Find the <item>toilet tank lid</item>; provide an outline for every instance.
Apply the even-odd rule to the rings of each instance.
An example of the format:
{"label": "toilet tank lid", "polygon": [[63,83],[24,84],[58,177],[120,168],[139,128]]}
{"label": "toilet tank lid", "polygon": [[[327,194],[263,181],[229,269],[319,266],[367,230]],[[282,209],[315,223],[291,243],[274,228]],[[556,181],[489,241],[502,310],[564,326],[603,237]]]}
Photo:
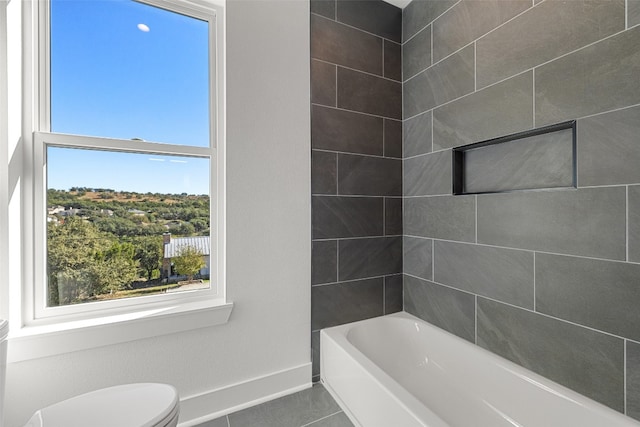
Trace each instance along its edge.
{"label": "toilet tank lid", "polygon": [[116,386],[98,390],[75,397],[58,403],[40,410],[39,415],[42,421],[42,425],[48,427],[105,427],[109,426],[130,427],[153,427],[163,425],[162,421],[167,419],[176,409],[178,405],[178,394],[174,387],[166,384],[148,383],[140,383]]}

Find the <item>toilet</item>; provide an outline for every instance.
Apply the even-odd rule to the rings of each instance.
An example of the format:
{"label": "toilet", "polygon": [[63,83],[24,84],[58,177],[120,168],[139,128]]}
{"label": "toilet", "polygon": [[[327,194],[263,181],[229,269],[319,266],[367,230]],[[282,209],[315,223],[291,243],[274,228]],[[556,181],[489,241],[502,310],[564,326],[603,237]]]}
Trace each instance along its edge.
{"label": "toilet", "polygon": [[[135,383],[115,386],[94,391],[57,403],[37,411],[24,427],[177,427],[179,412],[179,401],[176,389],[170,385],[153,383]],[[0,415],[3,411],[8,325],[8,321],[0,320]]]}

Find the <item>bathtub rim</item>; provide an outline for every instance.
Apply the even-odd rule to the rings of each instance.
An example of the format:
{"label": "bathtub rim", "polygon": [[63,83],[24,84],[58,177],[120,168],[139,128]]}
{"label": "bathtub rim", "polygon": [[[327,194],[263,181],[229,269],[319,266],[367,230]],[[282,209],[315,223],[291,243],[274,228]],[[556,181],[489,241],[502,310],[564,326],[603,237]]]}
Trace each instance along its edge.
{"label": "bathtub rim", "polygon": [[[387,384],[381,384],[381,379],[393,385],[392,396],[401,405],[414,414],[416,413],[402,401],[395,392],[399,390],[399,395],[402,399],[406,397],[411,406],[418,405],[427,410],[434,417],[441,421],[443,426],[449,426],[443,420],[370,359],[348,340],[348,334],[351,329],[365,323],[381,322],[388,318],[397,318],[417,322],[423,327],[456,340],[465,348],[483,354],[493,363],[527,381],[535,384],[539,387],[552,389],[561,398],[587,408],[591,412],[601,413],[603,417],[611,419],[629,427],[640,426],[640,421],[630,417],[563,385],[515,363],[501,356],[404,311],[357,321],[320,330],[321,338],[330,339],[351,357],[357,360],[368,374],[384,388]],[[322,382],[352,421],[345,404],[325,380],[323,373],[323,361],[321,356],[321,368],[320,377]]]}

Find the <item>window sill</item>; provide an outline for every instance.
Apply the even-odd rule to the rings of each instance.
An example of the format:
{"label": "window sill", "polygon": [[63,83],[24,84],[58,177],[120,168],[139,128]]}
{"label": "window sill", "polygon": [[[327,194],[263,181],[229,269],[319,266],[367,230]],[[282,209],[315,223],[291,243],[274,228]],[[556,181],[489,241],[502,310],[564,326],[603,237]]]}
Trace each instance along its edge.
{"label": "window sill", "polygon": [[234,303],[216,299],[181,304],[117,315],[43,326],[27,326],[11,332],[9,336],[7,362],[18,362],[131,341],[218,325],[228,322]]}

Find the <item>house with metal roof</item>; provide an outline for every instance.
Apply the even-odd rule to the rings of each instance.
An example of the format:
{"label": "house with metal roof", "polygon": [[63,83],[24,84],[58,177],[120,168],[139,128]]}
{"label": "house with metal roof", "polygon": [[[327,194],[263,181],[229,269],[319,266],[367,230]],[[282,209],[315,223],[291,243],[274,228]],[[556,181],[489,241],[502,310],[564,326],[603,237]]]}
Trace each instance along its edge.
{"label": "house with metal roof", "polygon": [[164,247],[163,254],[162,277],[166,278],[177,275],[173,272],[171,259],[179,255],[183,247],[192,247],[202,254],[206,265],[200,270],[199,274],[202,278],[208,276],[210,271],[210,236],[172,237],[170,233],[163,234],[163,241]]}

